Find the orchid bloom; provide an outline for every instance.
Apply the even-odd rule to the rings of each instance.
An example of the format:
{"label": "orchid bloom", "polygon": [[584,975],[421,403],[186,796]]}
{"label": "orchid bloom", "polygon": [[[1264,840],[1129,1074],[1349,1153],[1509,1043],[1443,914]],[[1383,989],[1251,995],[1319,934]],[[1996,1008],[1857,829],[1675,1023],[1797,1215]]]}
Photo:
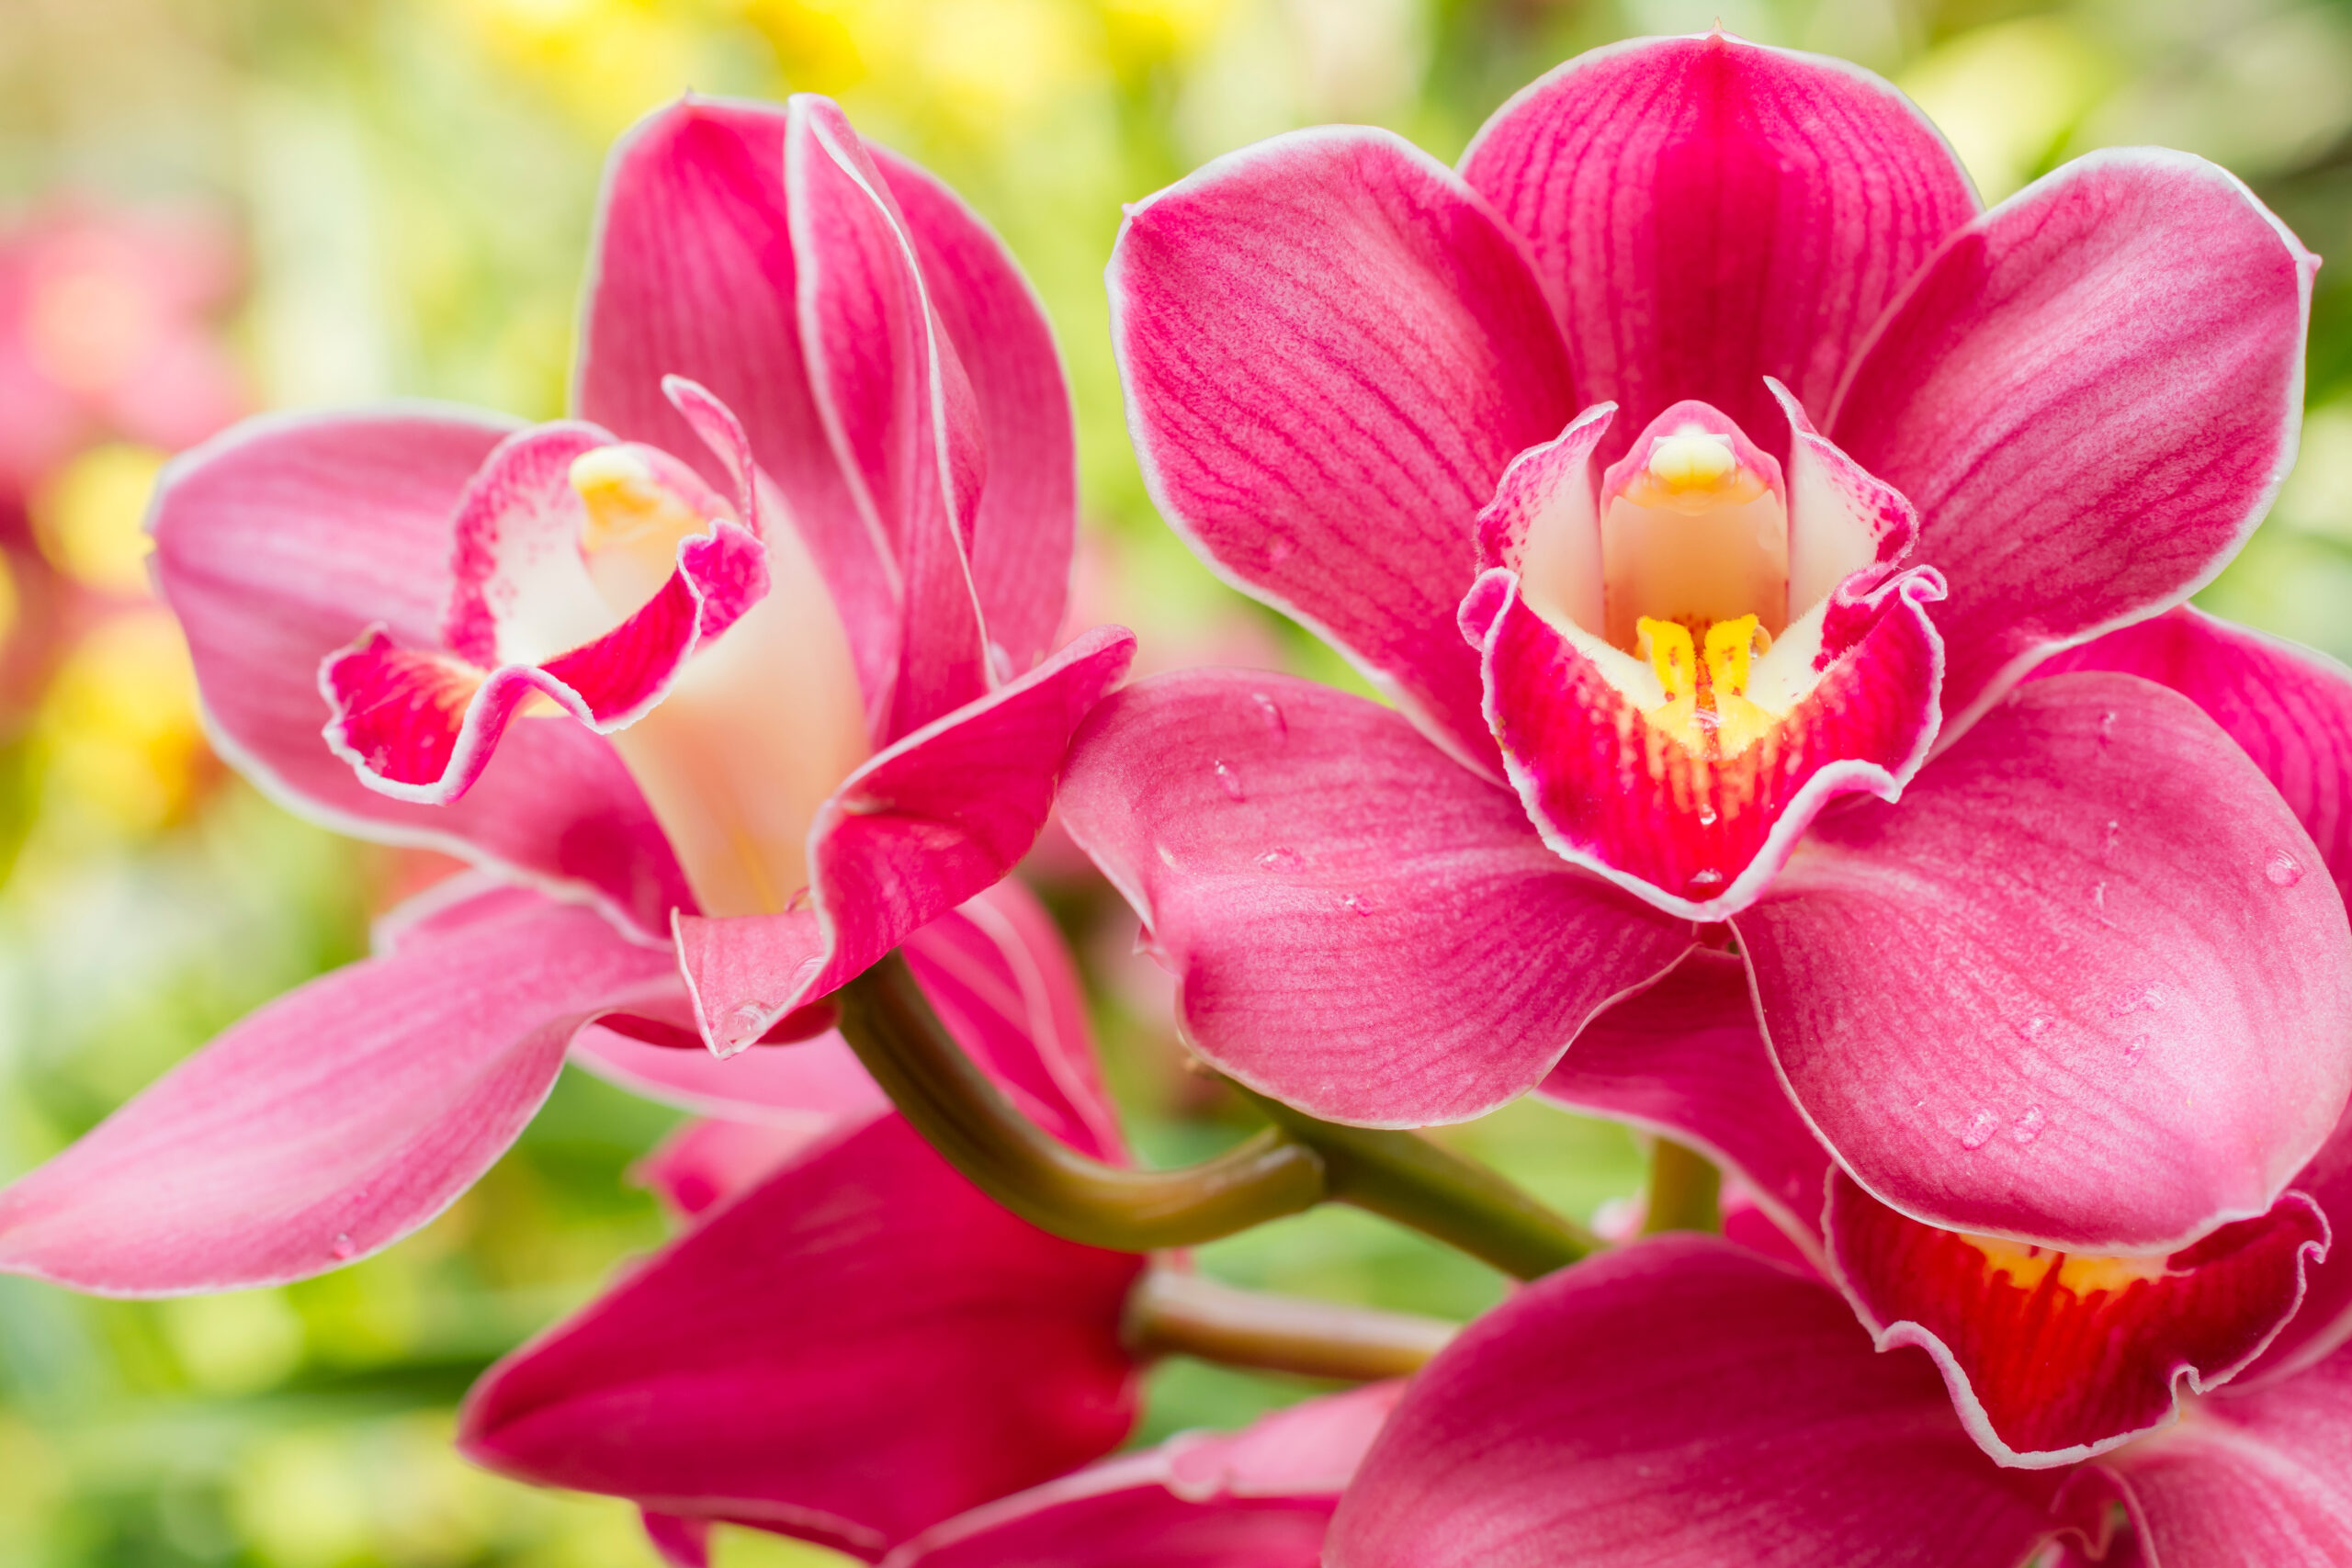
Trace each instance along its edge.
{"label": "orchid bloom", "polygon": [[[729,1053],[821,1032],[826,994],[1001,876],[1036,837],[1071,728],[1125,668],[1132,639],[1100,627],[1055,650],[1075,525],[1071,421],[1060,368],[1041,311],[1000,242],[930,175],[860,140],[831,103],[805,96],[782,108],[689,99],[652,115],[615,151],[599,210],[572,420],[523,429],[495,415],[426,407],[254,421],[175,464],[154,506],[159,584],[187,631],[214,740],[224,756],[287,806],[351,833],[458,852],[516,890],[416,910],[386,953],[306,987],[235,1026],[74,1146],[0,1195],[0,1267],[99,1292],[156,1293],[297,1279],[383,1247],[433,1216],[489,1166],[538,1106],[572,1043],[621,1035]],[[646,1087],[757,1100],[763,1068],[714,1090],[695,1069],[633,1063],[622,1075]]]}
{"label": "orchid bloom", "polygon": [[1535,1086],[1602,1008],[1656,981],[1697,944],[1736,946],[1779,1077],[1858,1189],[1918,1223],[2074,1253],[2165,1255],[2271,1209],[2331,1132],[2352,1081],[2352,931],[2308,826],[2221,723],[2138,669],[2083,667],[2020,684],[2038,660],[2172,607],[2213,574],[2251,529],[2294,455],[2312,259],[2233,176],[2193,157],[2149,149],[2092,154],[1983,212],[1949,150],[1911,105],[1866,72],[1714,34],[1616,45],[1567,62],[1502,107],[1452,171],[1383,131],[1324,128],[1246,148],[1132,209],[1109,269],[1116,343],[1144,473],[1170,523],[1226,578],[1329,637],[1396,705],[1238,671],[1156,676],[1112,695],[1080,731],[1059,798],[1066,825],[1140,912],[1199,1055],[1250,1087],[1329,1120],[1395,1127],[1471,1118]]}

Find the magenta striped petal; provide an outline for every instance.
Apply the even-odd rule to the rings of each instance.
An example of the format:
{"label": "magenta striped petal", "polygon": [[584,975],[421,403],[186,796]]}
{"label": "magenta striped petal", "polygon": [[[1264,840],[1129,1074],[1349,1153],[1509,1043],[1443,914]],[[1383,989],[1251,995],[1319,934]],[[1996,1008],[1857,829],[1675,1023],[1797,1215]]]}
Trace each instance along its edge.
{"label": "magenta striped petal", "polygon": [[1835,1272],[1881,1349],[1917,1345],[1936,1359],[1971,1436],[2001,1463],[2045,1467],[2067,1464],[2107,1451],[2176,1417],[2181,1396],[2217,1387],[2249,1365],[2293,1314],[2303,1298],[2305,1267],[2329,1245],[2329,1225],[2311,1199],[2290,1192],[2262,1217],[2228,1224],[2181,1253],[2132,1259],[2063,1254],[1924,1226],[1879,1203],[1841,1174],[1833,1180],[1826,1226]]}
{"label": "magenta striped petal", "polygon": [[2239,1382],[2273,1381],[2290,1376],[2332,1353],[2352,1337],[2352,1110],[2348,1110],[2325,1145],[2296,1178],[2291,1190],[2308,1197],[2326,1217],[2334,1242],[2325,1257],[2306,1265],[2303,1304]]}
{"label": "magenta striped petal", "polygon": [[742,420],[756,463],[785,502],[781,511],[811,551],[846,629],[870,712],[885,711],[898,670],[900,634],[894,553],[859,505],[818,412],[803,353],[784,167],[787,111],[779,106],[688,97],[652,113],[617,144],[607,162],[583,314],[574,401],[580,416],[694,463],[714,485],[727,485],[729,474],[663,392],[664,377],[684,376],[707,388]]}
{"label": "magenta striped petal", "polygon": [[2301,404],[2304,328],[2315,261],[2236,178],[2188,154],[2142,149],[2097,152],[2070,164],[1981,217],[1939,253],[1885,318],[1849,375],[1826,424],[1841,447],[1910,499],[1921,516],[1918,556],[1945,572],[1953,597],[1938,617],[1951,656],[1944,697],[1947,744],[2030,665],[2054,649],[2164,609],[2211,579],[2249,533],[2292,460]]}
{"label": "magenta striped petal", "polygon": [[888,543],[898,568],[901,646],[889,721],[876,729],[883,740],[902,736],[982,695],[994,682],[970,563],[980,494],[988,474],[987,440],[970,381],[929,296],[915,246],[888,182],[839,108],[824,98],[803,94],[792,99],[785,152],[801,333],[818,409],[867,525]]}
{"label": "magenta striped petal", "polygon": [[1493,742],[1479,714],[1477,666],[1455,629],[1455,608],[1476,571],[1475,519],[1514,455],[1557,434],[1573,412],[1566,355],[1516,240],[1456,177],[1417,150],[1385,132],[1339,128],[1293,133],[1217,161],[1131,210],[1110,265],[1114,334],[1138,457],[1159,512],[1227,580],[1328,637],[1450,751],[1495,773]]}
{"label": "magenta striped petal", "polygon": [[785,913],[726,918],[680,915],[674,927],[680,957],[704,1036],[720,1055],[729,1055],[758,1040],[783,1017],[836,989],[933,919],[1003,876],[1035,842],[1052,805],[1055,777],[1077,725],[1125,671],[1135,642],[1125,631],[1100,626],[1068,644],[1044,665],[886,749],[856,771],[820,811],[810,834],[811,902]]}
{"label": "magenta striped petal", "polygon": [[2067,1522],[2049,1511],[2057,1477],[1997,1468],[1969,1442],[1925,1356],[1878,1356],[1834,1290],[1712,1237],[1655,1237],[1545,1277],[1473,1324],[1418,1375],[1363,1462],[1335,1518],[1324,1562],[1334,1568],[2016,1568]]}
{"label": "magenta striped petal", "polygon": [[1358,1124],[1418,1125],[1476,1117],[1533,1087],[1594,1012],[1668,968],[1691,944],[1690,929],[1560,862],[1542,846],[1511,795],[1461,768],[1394,712],[1307,682],[1243,671],[1195,670],[1151,678],[1114,694],[1090,719],[1072,748],[1059,805],[1063,823],[1141,915],[1154,956],[1178,977],[1180,1024],[1192,1049],[1238,1081],[1320,1116]]}
{"label": "magenta striped petal", "polygon": [[253,1013],[158,1080],[66,1151],[0,1192],[0,1267],[98,1294],[151,1296],[251,1287],[311,1277],[383,1248],[433,1219],[503,1153],[546,1097],[574,1033],[601,1014],[676,988],[667,953],[628,941],[592,911],[521,897],[501,908],[314,981]]}
{"label": "magenta striped petal", "polygon": [[168,472],[154,510],[159,584],[188,638],[215,744],[232,763],[291,808],[360,837],[438,848],[597,904],[644,931],[666,930],[668,908],[692,900],[667,843],[637,788],[605,740],[572,724],[528,724],[513,732],[462,800],[437,808],[401,801],[365,787],[321,736],[330,711],[317,686],[320,663],[372,625],[406,649],[437,649],[450,586],[454,513],[470,479],[514,427],[507,422],[459,412],[403,411],[256,421],[179,459]]}
{"label": "magenta striped petal", "polygon": [[1800,1105],[1845,1168],[1879,1200],[1923,1223],[2099,1255],[2177,1251],[2224,1223],[2264,1214],[2331,1133],[2352,1084],[2352,930],[2310,839],[2245,754],[2188,700],[2132,676],[2080,672],[2028,683],[1917,776],[1900,805],[1859,804],[1820,819],[1770,895],[1736,919],[1775,1055]]}
{"label": "magenta striped petal", "polygon": [[1580,55],[1521,92],[1482,129],[1462,163],[1463,177],[1526,237],[1572,348],[1578,403],[1617,400],[1624,414],[1611,457],[1666,407],[1685,398],[1706,400],[1753,432],[1778,429],[1762,378],[1775,376],[1809,406],[1824,409],[1865,333],[1936,245],[1977,211],[1966,176],[1926,118],[1883,81],[1846,62],[1753,45],[1717,32],[1702,38],[1636,40]]}

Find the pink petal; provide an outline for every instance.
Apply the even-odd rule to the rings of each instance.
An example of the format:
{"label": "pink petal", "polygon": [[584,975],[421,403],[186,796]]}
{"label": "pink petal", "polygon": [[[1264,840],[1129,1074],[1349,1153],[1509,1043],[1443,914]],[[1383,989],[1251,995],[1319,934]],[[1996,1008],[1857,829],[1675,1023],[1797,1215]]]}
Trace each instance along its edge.
{"label": "pink petal", "polygon": [[1136,1371],[1120,1341],[1121,1312],[1144,1260],[1062,1242],[1013,1218],[967,1184],[897,1117],[886,1117],[820,1147],[719,1211],[566,1324],[496,1367],[472,1392],[461,1418],[460,1445],[480,1463],[540,1483],[616,1493],[658,1512],[748,1522],[871,1555],[949,1515],[1054,1476],[1115,1446],[1135,1418]]}
{"label": "pink petal", "polygon": [[2185,1251],[2148,1260],[2072,1258],[1977,1239],[1918,1224],[1879,1203],[1841,1174],[1833,1180],[1826,1224],[1836,1273],[1881,1348],[1918,1346],[1936,1359],[1971,1435],[1999,1462],[2043,1467],[2076,1462],[2174,1419],[2180,1393],[2197,1393],[2225,1382],[2249,1364],[2293,1314],[2304,1293],[2304,1266],[2329,1245],[2329,1226],[2311,1200],[2291,1192],[2264,1216],[2225,1225]]}
{"label": "pink petal", "polygon": [[706,386],[742,421],[759,467],[785,500],[781,510],[808,545],[842,618],[870,707],[887,704],[897,673],[900,631],[894,556],[857,502],[818,413],[803,355],[784,175],[786,111],[777,107],[686,98],[650,115],[616,147],[607,165],[583,320],[575,400],[579,413],[623,435],[693,461],[715,485],[729,475],[663,393],[662,378],[674,373]]}
{"label": "pink petal", "polygon": [[561,1066],[568,1041],[587,1021],[650,989],[675,987],[667,953],[624,940],[591,911],[537,901],[533,908],[403,947],[311,983],[251,1015],[154,1083],[70,1148],[0,1193],[0,1268],[97,1293],[144,1296],[250,1287],[309,1277],[383,1248],[435,1217],[503,1152],[536,1111]]}
{"label": "pink petal", "polygon": [[1826,426],[1851,457],[1909,497],[1922,519],[1918,556],[1945,572],[1953,598],[1937,618],[1951,654],[1944,694],[1948,738],[1973,720],[2023,670],[2055,648],[2163,609],[2210,580],[2252,529],[2292,460],[2301,402],[2304,328],[2315,261],[2233,175],[2184,153],[2129,148],[2078,159],[1983,216],[1939,253],[1885,318],[1842,387]]}
{"label": "pink petal", "polygon": [[653,1191],[678,1220],[687,1221],[752,1188],[843,1126],[860,1125],[889,1111],[888,1101],[876,1089],[871,1098],[880,1102],[847,1118],[809,1116],[806,1128],[762,1122],[707,1120],[690,1122],[678,1128],[630,1168],[632,1181]]}
{"label": "pink petal", "polygon": [[1726,919],[1761,896],[1815,817],[1841,795],[1865,792],[1892,800],[1924,760],[1935,735],[1942,648],[1925,607],[1940,595],[1932,571],[1912,571],[1881,581],[1853,603],[1837,630],[1845,647],[1824,642],[1830,669],[1771,733],[1731,759],[1703,760],[1649,723],[1582,650],[1524,601],[1516,573],[1500,568],[1483,575],[1462,604],[1462,627],[1481,648],[1487,708],[1512,783],[1551,849],[1669,912],[1700,920]]}
{"label": "pink petal", "polygon": [[187,635],[216,745],[233,764],[288,807],[345,832],[457,853],[572,897],[586,896],[642,931],[665,930],[669,908],[693,902],[665,840],[627,773],[604,739],[569,723],[528,723],[515,729],[462,801],[436,808],[398,801],[366,788],[320,735],[330,711],[316,684],[321,661],[373,625],[407,648],[436,648],[448,589],[452,516],[468,481],[512,427],[484,416],[404,412],[362,415],[288,417],[252,423],[176,461],[153,511],[160,587]]}
{"label": "pink petal", "polygon": [[642,1514],[642,1523],[649,1541],[668,1568],[709,1568],[710,1521],[686,1518],[647,1511]]}
{"label": "pink petal", "polygon": [[691,1032],[678,1044],[658,1044],[602,1026],[584,1031],[572,1042],[571,1059],[587,1071],[646,1098],[708,1116],[761,1125],[808,1138],[888,1109],[888,1102],[837,1034],[827,1032],[800,1043],[761,1046],[721,1060],[712,1055]]}
{"label": "pink petal", "polygon": [[2221,621],[2186,605],[2053,656],[2039,671],[2109,670],[2141,676],[2170,687],[2195,702],[2252,757],[2311,835],[2339,889],[2352,895],[2352,673],[2326,656]]}
{"label": "pink petal", "polygon": [[885,1562],[889,1568],[1316,1568],[1337,1497],[1402,1390],[1392,1382],[1311,1400],[1275,1413],[1238,1434],[1182,1434],[1154,1450],[1114,1459],[950,1519],[902,1546]]}
{"label": "pink petal", "polygon": [[818,410],[868,526],[888,543],[897,562],[902,647],[890,720],[876,734],[895,739],[980,696],[992,683],[970,558],[988,457],[986,436],[967,375],[931,300],[913,242],[884,176],[837,106],[805,93],[793,97],[785,152],[801,330]]}
{"label": "pink petal", "polygon": [[1515,239],[1452,174],[1386,132],[1338,128],[1293,133],[1217,161],[1131,210],[1110,265],[1114,327],[1138,457],[1160,513],[1231,582],[1327,636],[1450,751],[1492,773],[1494,745],[1479,715],[1477,670],[1454,628],[1455,608],[1476,571],[1475,520],[1513,455],[1557,434],[1574,411],[1565,354]]}
{"label": "pink petal", "polygon": [[2301,1375],[2242,1395],[2233,1390],[2204,1402],[2177,1427],[2124,1450],[2102,1461],[2118,1478],[2152,1564],[2165,1568],[2328,1568],[2352,1559],[2352,1358],[2340,1352]]}
{"label": "pink petal", "polygon": [[1745,967],[1730,954],[1695,950],[1657,985],[1619,1003],[1595,1018],[1538,1089],[1543,1098],[1573,1109],[1634,1123],[1697,1147],[1737,1173],[1777,1223],[1817,1258],[1828,1158],[1781,1086],[1758,1025]]}
{"label": "pink petal", "polygon": [[2335,1240],[2324,1258],[2305,1265],[2305,1289],[2301,1308],[2239,1382],[2287,1378],[2334,1352],[2352,1336],[2352,1109],[2347,1111],[2324,1147],[2294,1179],[2293,1191],[2308,1197],[2322,1212]]}
{"label": "pink petal", "polygon": [[1318,1116],[1366,1125],[1413,1125],[1469,1119],[1508,1100],[1539,1081],[1589,1018],[1613,998],[1651,980],[1690,946],[1690,930],[1560,863],[1542,847],[1510,795],[1460,768],[1393,712],[1315,684],[1274,675],[1204,670],[1154,677],[1114,695],[1074,743],[1059,805],[1065,826],[1141,914],[1157,958],[1179,978],[1181,1021],[1190,1045],[1222,1072]]}
{"label": "pink petal", "polygon": [[944,183],[910,161],[869,143],[866,148],[901,213],[933,309],[970,380],[988,457],[987,482],[978,500],[971,554],[971,578],[996,661],[1006,675],[1026,671],[1046,655],[1063,628],[1076,536],[1076,453],[1069,392],[1042,304],[1001,241]]}
{"label": "pink petal", "polygon": [[1462,163],[1463,176],[1527,237],[1574,352],[1578,401],[1618,400],[1627,419],[1611,457],[1671,402],[1696,398],[1710,402],[1752,431],[1776,427],[1761,378],[1774,375],[1811,406],[1823,408],[1871,322],[1934,248],[1977,210],[1967,178],[1933,126],[1885,82],[1846,62],[1755,46],[1718,32],[1702,38],[1640,40],[1582,54],[1522,91],[1482,129]]}
{"label": "pink petal", "polygon": [[1001,878],[1033,844],[1052,804],[1054,779],[1076,726],[1125,671],[1135,643],[1125,630],[1099,626],[1067,644],[1040,667],[884,750],[851,776],[820,813],[810,837],[813,906],[777,915],[714,919],[681,915],[676,930],[680,956],[706,1039],[724,1055],[759,1039],[777,1019],[836,989],[934,918]]}
{"label": "pink petal", "polygon": [[1899,806],[1853,806],[1819,821],[1769,897],[1736,920],[1776,1056],[1799,1104],[1849,1171],[1879,1200],[1923,1223],[2101,1255],[2177,1251],[2224,1222],[2265,1213],[2332,1130],[2352,1079],[2352,935],[2332,883],[2286,868],[2319,864],[2307,836],[2245,754],[2186,699],[2128,675],[2075,674],[2029,683],[1917,776]]}
{"label": "pink petal", "polygon": [[1835,1292],[1709,1236],[1649,1239],[1542,1279],[1476,1322],[1419,1375],[1364,1461],[1335,1519],[1326,1560],[1334,1568],[1576,1565],[1584,1568],[1737,1568],[1810,1564],[2015,1568],[2058,1524],[2046,1510],[2055,1479],[1997,1469],[1969,1442],[1926,1358],[1877,1356]]}

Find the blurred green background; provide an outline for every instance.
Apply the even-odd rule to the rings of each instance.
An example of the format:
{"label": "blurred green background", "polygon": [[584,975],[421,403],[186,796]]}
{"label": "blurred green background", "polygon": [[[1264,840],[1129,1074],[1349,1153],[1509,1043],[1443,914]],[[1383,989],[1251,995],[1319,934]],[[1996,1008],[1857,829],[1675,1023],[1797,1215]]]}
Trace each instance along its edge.
{"label": "blurred green background", "polygon": [[[2324,256],[2352,248],[2352,6],[2257,0],[2088,0],[2056,7],[1962,0],[5,0],[0,16],[0,1178],[28,1168],[246,1009],[365,948],[368,918],[449,866],[347,842],[285,817],[209,758],[175,631],[145,593],[137,519],[159,457],[244,410],[423,393],[548,418],[560,411],[577,286],[603,148],[641,112],[680,91],[835,94],[867,134],[930,164],[997,223],[1046,298],[1072,371],[1089,524],[1078,613],[1136,626],[1148,664],[1276,663],[1345,681],[1328,655],[1214,583],[1154,521],[1124,437],[1100,281],[1120,207],[1239,143],[1296,125],[1344,119],[1389,125],[1449,159],[1507,94],[1561,58],[1623,35],[1705,28],[1846,55],[1894,77],[1943,125],[1990,200],[2085,148],[2149,141],[2195,150],[2236,170]],[[0,1279],[0,1564],[613,1568],[652,1562],[623,1505],[535,1493],[469,1471],[447,1448],[452,1403],[481,1365],[587,1296],[616,1261],[660,1240],[661,1221],[626,1171],[676,1118],[574,1074],[508,1159],[442,1220],[387,1255],[295,1288],[164,1303],[104,1303]],[[2321,273],[2302,461],[2267,525],[2204,600],[2218,611],[2352,657],[2352,268]],[[1134,926],[1069,857],[1046,851],[1031,866],[1087,958],[1116,1085],[1146,1151],[1179,1159],[1230,1136],[1232,1109],[1182,1066],[1167,1032],[1165,983],[1130,952]],[[1240,1282],[1464,1315],[1497,1298],[1495,1278],[1361,1216],[1334,1211],[1205,1248],[1204,1265]],[[1582,1215],[1637,1190],[1640,1155],[1625,1134],[1524,1105],[1453,1136]],[[1145,1438],[1195,1423],[1233,1423],[1306,1387],[1177,1361],[1154,1372]],[[721,1562],[817,1562],[824,1556],[742,1534],[722,1541]]]}

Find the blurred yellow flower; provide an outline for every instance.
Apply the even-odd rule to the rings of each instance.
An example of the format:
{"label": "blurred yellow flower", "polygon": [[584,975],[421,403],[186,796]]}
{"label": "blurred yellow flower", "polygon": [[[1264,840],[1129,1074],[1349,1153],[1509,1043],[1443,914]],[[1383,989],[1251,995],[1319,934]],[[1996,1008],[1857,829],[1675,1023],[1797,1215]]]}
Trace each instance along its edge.
{"label": "blurred yellow flower", "polygon": [[50,801],[69,815],[128,835],[154,830],[175,818],[191,797],[208,755],[201,730],[194,675],[179,629],[168,611],[155,607],[110,617],[93,627],[68,655],[42,702],[36,728],[46,753]]}
{"label": "blurred yellow flower", "polygon": [[154,448],[130,444],[108,444],[91,448],[66,464],[35,496],[31,507],[37,539],[44,556],[69,578],[96,592],[125,597],[145,596],[150,591],[146,559],[152,547],[142,529],[145,514],[164,456]]}

